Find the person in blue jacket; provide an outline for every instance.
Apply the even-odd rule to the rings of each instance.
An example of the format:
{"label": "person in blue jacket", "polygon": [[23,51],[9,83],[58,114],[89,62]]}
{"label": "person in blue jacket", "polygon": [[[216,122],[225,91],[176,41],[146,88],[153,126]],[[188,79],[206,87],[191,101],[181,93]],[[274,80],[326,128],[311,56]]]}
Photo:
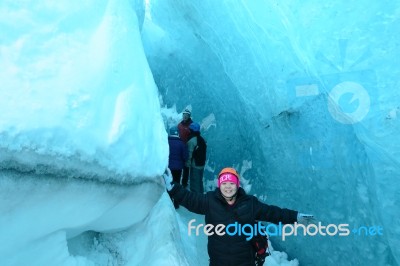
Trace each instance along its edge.
{"label": "person in blue jacket", "polygon": [[[249,195],[240,187],[239,175],[235,169],[227,167],[223,169],[218,176],[218,186],[214,191],[210,191],[204,194],[189,191],[185,189],[177,183],[173,182],[171,173],[168,168],[163,176],[167,190],[171,197],[180,204],[192,212],[205,215],[205,223],[213,225],[213,228],[220,224],[227,226],[236,222],[240,224],[254,224],[255,221],[264,221],[277,224],[280,222],[284,224],[291,224],[296,222],[303,223],[307,223],[314,216],[307,214],[303,214],[293,210],[285,209],[260,202],[255,196]],[[255,266],[255,251],[250,242],[246,240],[247,235],[229,234],[219,235],[215,233],[208,236],[208,252],[210,260],[210,266]]]}
{"label": "person in blue jacket", "polygon": [[[169,158],[168,167],[171,171],[172,176],[174,182],[180,184],[181,180],[182,169],[183,169],[188,158],[188,149],[186,144],[180,139],[179,134],[178,128],[175,126],[170,128],[169,133],[168,139],[169,147]],[[174,201],[175,209],[180,206]]]}

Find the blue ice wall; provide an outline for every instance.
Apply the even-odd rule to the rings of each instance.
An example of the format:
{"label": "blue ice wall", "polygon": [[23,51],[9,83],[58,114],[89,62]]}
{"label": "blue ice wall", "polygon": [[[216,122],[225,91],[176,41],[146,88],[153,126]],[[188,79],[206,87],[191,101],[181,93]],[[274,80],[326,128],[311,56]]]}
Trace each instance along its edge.
{"label": "blue ice wall", "polygon": [[[210,164],[217,171],[225,165],[243,166],[243,160],[252,161],[252,167],[244,176],[252,185],[251,193],[257,194],[269,203],[315,213],[322,223],[349,223],[351,228],[376,225],[385,228],[382,236],[359,236],[353,233],[347,237],[297,237],[283,242],[276,238],[271,239],[291,256],[299,258],[301,265],[398,265],[400,258],[399,188],[400,152],[400,94],[399,87],[400,65],[396,62],[400,55],[400,1],[394,1],[219,1],[194,1],[160,0],[147,3],[142,35],[147,56],[156,82],[166,104],[170,106],[176,103],[179,110],[188,104],[192,104],[194,117],[198,122],[212,112],[215,116],[217,125],[204,132],[210,147]],[[214,179],[216,172],[206,171],[205,178]]]}

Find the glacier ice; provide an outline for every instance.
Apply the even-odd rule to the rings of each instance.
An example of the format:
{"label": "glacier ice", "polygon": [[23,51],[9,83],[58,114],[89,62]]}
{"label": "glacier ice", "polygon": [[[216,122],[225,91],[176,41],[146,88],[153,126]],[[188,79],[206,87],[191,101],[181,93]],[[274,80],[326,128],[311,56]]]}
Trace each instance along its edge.
{"label": "glacier ice", "polygon": [[[183,222],[176,217],[158,179],[167,163],[167,145],[164,125],[176,122],[179,112],[189,105],[193,111],[194,119],[202,123],[209,148],[209,156],[205,174],[207,189],[213,188],[215,175],[222,166],[236,166],[240,171],[250,192],[269,203],[313,213],[323,223],[348,223],[352,226],[383,226],[383,236],[315,237],[297,237],[282,241],[272,238],[274,247],[307,265],[398,265],[400,260],[399,241],[399,133],[399,81],[400,67],[395,60],[400,56],[398,43],[400,6],[398,1],[276,1],[219,1],[157,0],[56,2],[42,0],[34,3],[6,1],[0,2],[0,61],[1,73],[0,166],[1,254],[9,264],[25,261],[43,265],[50,261],[60,265],[81,265],[106,264],[112,256],[116,263],[137,265],[145,261],[144,250],[159,233],[169,248],[155,247],[157,254],[167,256],[170,264],[193,264],[195,251],[181,243],[190,239],[178,239]],[[159,257],[151,257],[153,265],[160,263]],[[166,232],[160,220],[169,225]],[[168,256],[169,249],[178,256]],[[45,250],[47,256],[36,256]],[[136,248],[124,249],[133,243]],[[119,223],[112,221],[117,216]]]}
{"label": "glacier ice", "polygon": [[314,213],[324,223],[348,223],[351,227],[380,225],[384,228],[383,236],[312,238],[297,238],[283,243],[275,242],[305,265],[397,265],[400,259],[399,246],[399,173],[400,167],[399,146],[399,80],[400,68],[396,61],[400,54],[398,42],[400,4],[395,1],[372,2],[368,1],[257,1],[155,1],[150,2],[142,30],[143,43],[154,77],[166,105],[176,104],[178,110],[188,104],[192,104],[194,120],[200,121],[211,114],[215,116],[215,126],[203,133],[211,148],[210,157],[212,168],[204,174],[208,180],[214,180],[216,170],[227,165],[242,166],[244,161],[252,161],[252,168],[243,175],[252,185],[252,192],[271,203]]}
{"label": "glacier ice", "polygon": [[[2,168],[12,167],[28,171],[36,171],[40,168],[45,168],[45,172],[70,177],[81,177],[105,180],[112,179],[117,182],[131,182],[141,176],[143,180],[163,172],[166,165],[157,164],[167,156],[169,146],[155,142],[146,142],[146,138],[165,139],[166,134],[160,113],[160,107],[157,89],[143,51],[135,9],[129,1],[118,2],[114,1],[88,1],[83,4],[63,2],[57,5],[46,0],[31,6],[26,6],[22,3],[14,5],[3,3],[2,14],[8,14],[3,20],[5,24],[1,47],[1,68],[6,70],[0,74],[2,99],[0,108],[3,115],[0,124],[1,137],[0,142],[0,149],[3,155],[0,161]],[[14,20],[23,17],[18,25],[9,25],[7,19]],[[140,116],[141,112],[154,113],[154,117]]]}

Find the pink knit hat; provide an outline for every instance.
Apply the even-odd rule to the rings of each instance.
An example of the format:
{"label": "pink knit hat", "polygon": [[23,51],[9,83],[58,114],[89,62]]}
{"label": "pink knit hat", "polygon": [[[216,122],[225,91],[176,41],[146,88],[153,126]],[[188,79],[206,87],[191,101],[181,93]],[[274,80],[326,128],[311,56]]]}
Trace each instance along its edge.
{"label": "pink knit hat", "polygon": [[240,185],[239,180],[237,176],[231,173],[224,173],[220,175],[218,179],[218,187],[220,187],[221,183],[227,182],[231,182],[235,183],[238,188]]}

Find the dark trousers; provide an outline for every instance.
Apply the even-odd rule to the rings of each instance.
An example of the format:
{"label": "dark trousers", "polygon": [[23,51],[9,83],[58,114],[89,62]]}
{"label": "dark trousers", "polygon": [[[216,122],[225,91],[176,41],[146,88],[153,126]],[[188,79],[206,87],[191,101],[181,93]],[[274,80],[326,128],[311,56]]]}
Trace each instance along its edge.
{"label": "dark trousers", "polygon": [[182,176],[182,185],[186,188],[188,185],[189,176],[190,168],[185,166],[184,165]]}
{"label": "dark trousers", "polygon": [[[182,171],[182,169],[178,170],[171,170],[171,173],[173,177],[173,181],[179,184],[180,184],[181,177]],[[172,197],[171,198],[172,202],[173,201],[175,209],[179,208],[179,204],[177,204],[175,200],[174,201]]]}
{"label": "dark trousers", "polygon": [[178,170],[171,170],[171,173],[173,177],[173,181],[179,184],[180,184],[181,179],[182,169]]}

